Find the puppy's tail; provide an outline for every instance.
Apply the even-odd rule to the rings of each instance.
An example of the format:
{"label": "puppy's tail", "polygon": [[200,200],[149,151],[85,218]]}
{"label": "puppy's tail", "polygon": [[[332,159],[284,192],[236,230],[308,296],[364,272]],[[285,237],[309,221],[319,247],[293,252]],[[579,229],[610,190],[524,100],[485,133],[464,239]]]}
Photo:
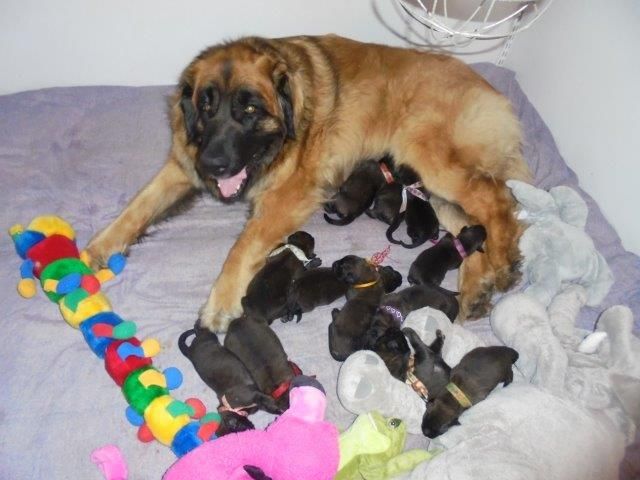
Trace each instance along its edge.
{"label": "puppy's tail", "polygon": [[343,217],[345,218],[337,219],[332,218],[327,214],[325,212],[324,216],[325,220],[329,223],[333,225],[343,226],[351,223],[355,220],[356,216],[354,215],[350,215]]}
{"label": "puppy's tail", "polygon": [[414,242],[410,244],[405,243],[404,241],[400,241],[399,243],[404,247],[408,249],[416,248],[424,244],[428,239],[429,238],[423,237],[425,238],[420,238],[414,239]]}
{"label": "puppy's tail", "polygon": [[396,216],[391,224],[388,228],[386,232],[386,236],[389,242],[395,244],[399,244],[404,246],[404,243],[400,241],[393,238],[393,234],[398,228],[404,219],[405,215],[404,213],[401,213]]}
{"label": "puppy's tail", "polygon": [[191,357],[191,345],[187,345],[187,339],[196,333],[195,327],[191,329],[186,331],[181,334],[178,341],[178,345],[180,350],[184,356],[190,359]]}

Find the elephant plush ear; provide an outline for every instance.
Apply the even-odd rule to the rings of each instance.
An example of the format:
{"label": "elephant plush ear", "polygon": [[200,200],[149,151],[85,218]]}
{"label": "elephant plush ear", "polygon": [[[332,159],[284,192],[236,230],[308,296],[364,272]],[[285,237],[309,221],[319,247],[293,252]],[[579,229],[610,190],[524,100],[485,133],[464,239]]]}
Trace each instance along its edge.
{"label": "elephant plush ear", "polygon": [[520,213],[519,218],[523,219],[527,221],[531,219],[540,218],[549,215],[558,215],[558,208],[554,199],[549,192],[535,187],[527,183],[515,180],[509,180],[505,183],[511,190],[514,197],[520,205]]}
{"label": "elephant plush ear", "polygon": [[579,228],[584,229],[586,225],[588,213],[588,207],[582,197],[574,190],[566,186],[558,186],[551,189],[549,192],[554,199],[559,211],[559,215],[563,222]]}

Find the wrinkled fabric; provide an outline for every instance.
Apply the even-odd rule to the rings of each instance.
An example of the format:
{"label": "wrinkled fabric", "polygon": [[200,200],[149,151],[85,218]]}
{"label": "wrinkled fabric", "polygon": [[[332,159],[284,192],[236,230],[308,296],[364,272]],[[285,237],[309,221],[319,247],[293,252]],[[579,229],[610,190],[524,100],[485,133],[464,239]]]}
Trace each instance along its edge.
{"label": "wrinkled fabric", "polygon": [[[84,248],[91,236],[111,222],[141,187],[161,168],[169,148],[170,137],[166,99],[172,87],[76,87],[45,89],[0,97],[0,204],[0,225],[7,229],[16,222],[26,223],[35,216],[53,212],[67,219],[78,232],[78,245]],[[43,478],[97,480],[102,476],[89,459],[92,450],[108,443],[117,444],[127,459],[130,477],[139,480],[157,480],[176,458],[167,447],[157,443],[143,444],[136,439],[136,429],[125,420],[126,401],[105,372],[103,363],[89,351],[80,333],[66,325],[56,307],[38,293],[34,299],[24,301],[16,292],[20,263],[7,234],[0,237],[0,310],[3,314],[3,334],[0,340],[0,403],[1,407],[0,464],[1,476],[15,480]],[[180,333],[192,326],[228,251],[246,221],[246,204],[223,205],[204,195],[197,198],[191,210],[149,229],[149,235],[132,247],[126,270],[104,289],[119,316],[138,322],[141,337],[158,337],[163,349],[154,361],[161,369],[176,365],[184,373],[184,385],[174,393],[177,399],[199,397],[211,411],[218,404],[215,396],[197,376],[188,360],[179,353],[176,342]],[[579,189],[577,177],[562,160],[549,130],[521,90],[513,72],[486,63],[474,67],[510,99],[523,125],[525,158],[533,171],[536,185],[546,189],[563,183],[576,189],[587,202],[589,213],[586,230],[614,273],[616,281],[600,308],[583,308],[576,324],[589,329],[603,308],[624,303],[634,312],[636,332],[640,324],[640,262],[637,256],[623,250],[620,240],[591,198]],[[315,374],[327,390],[327,420],[345,429],[355,417],[339,404],[335,388],[339,365],[328,354],[327,333],[331,308],[341,305],[341,301],[304,315],[300,324],[272,324],[290,357],[306,373]],[[305,228],[316,237],[317,252],[326,265],[346,254],[369,255],[386,248],[385,225],[363,216],[347,227],[328,226],[319,212],[311,218]],[[418,251],[392,247],[387,263],[405,275]],[[486,319],[464,325],[489,343],[497,343]],[[258,428],[264,428],[274,417],[263,412],[251,417]],[[422,436],[408,435],[408,448],[425,447],[429,442]],[[457,272],[449,272],[443,286],[455,289]]]}

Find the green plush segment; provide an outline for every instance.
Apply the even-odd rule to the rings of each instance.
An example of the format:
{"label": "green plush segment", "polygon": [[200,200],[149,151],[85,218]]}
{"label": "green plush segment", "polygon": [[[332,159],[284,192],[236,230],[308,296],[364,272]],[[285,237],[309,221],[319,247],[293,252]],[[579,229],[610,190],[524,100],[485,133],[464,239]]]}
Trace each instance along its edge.
{"label": "green plush segment", "polygon": [[200,419],[200,423],[202,424],[211,423],[209,422],[221,423],[221,417],[219,413],[217,412],[209,412]]}
{"label": "green plush segment", "polygon": [[[41,285],[44,285],[47,279],[59,280],[71,273],[92,274],[92,270],[80,260],[75,258],[63,258],[55,261],[45,267],[40,276]],[[44,292],[52,302],[58,303],[64,296],[53,292]]]}
{"label": "green plush segment", "polygon": [[79,303],[90,295],[85,289],[78,288],[68,294],[61,300],[64,305],[72,311],[75,312]]}
{"label": "green plush segment", "polygon": [[167,388],[155,385],[151,385],[146,388],[140,383],[139,378],[142,373],[151,369],[158,370],[151,366],[145,366],[131,373],[126,379],[122,387],[123,394],[129,404],[139,415],[143,416],[144,412],[150,403],[155,399],[161,396],[170,394]]}
{"label": "green plush segment", "polygon": [[390,460],[401,453],[404,447],[406,436],[406,425],[397,419],[387,419],[377,412],[360,415],[348,430],[341,435],[339,440],[340,458],[340,468],[335,478],[337,480],[345,480],[366,478],[379,479],[391,478],[387,473],[387,465]]}
{"label": "green plush segment", "polygon": [[114,327],[113,332],[113,338],[122,340],[131,338],[135,335],[137,328],[135,323],[131,321],[126,321]]}
{"label": "green plush segment", "polygon": [[167,405],[167,410],[171,416],[175,418],[180,415],[185,414],[192,418],[195,412],[192,407],[185,403],[176,400]]}

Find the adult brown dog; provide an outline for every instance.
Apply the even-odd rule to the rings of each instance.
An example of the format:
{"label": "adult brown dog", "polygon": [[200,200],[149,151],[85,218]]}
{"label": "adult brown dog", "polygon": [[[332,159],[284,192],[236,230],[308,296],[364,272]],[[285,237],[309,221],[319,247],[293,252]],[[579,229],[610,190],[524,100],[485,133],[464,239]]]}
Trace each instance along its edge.
{"label": "adult brown dog", "polygon": [[319,37],[294,37],[279,39],[245,38],[206,49],[184,70],[171,105],[172,147],[165,165],[110,226],[95,236],[87,249],[95,264],[101,263],[113,252],[124,251],[162,214],[193,190],[206,188],[225,203],[244,198],[249,199],[251,216],[229,254],[205,304],[200,311],[201,325],[224,332],[230,320],[242,314],[240,301],[251,278],[262,265],[267,254],[289,234],[298,229],[347,177],[360,160],[391,154],[399,165],[406,164],[418,173],[426,189],[434,194],[433,204],[443,225],[454,234],[468,222],[483,224],[488,230],[487,255],[475,255],[464,262],[459,286],[463,316],[478,316],[487,312],[492,291],[508,289],[517,278],[518,240],[521,229],[513,214],[514,202],[504,182],[508,178],[528,179],[528,170],[520,154],[521,130],[508,101],[464,63],[448,56],[358,42],[332,35]]}

